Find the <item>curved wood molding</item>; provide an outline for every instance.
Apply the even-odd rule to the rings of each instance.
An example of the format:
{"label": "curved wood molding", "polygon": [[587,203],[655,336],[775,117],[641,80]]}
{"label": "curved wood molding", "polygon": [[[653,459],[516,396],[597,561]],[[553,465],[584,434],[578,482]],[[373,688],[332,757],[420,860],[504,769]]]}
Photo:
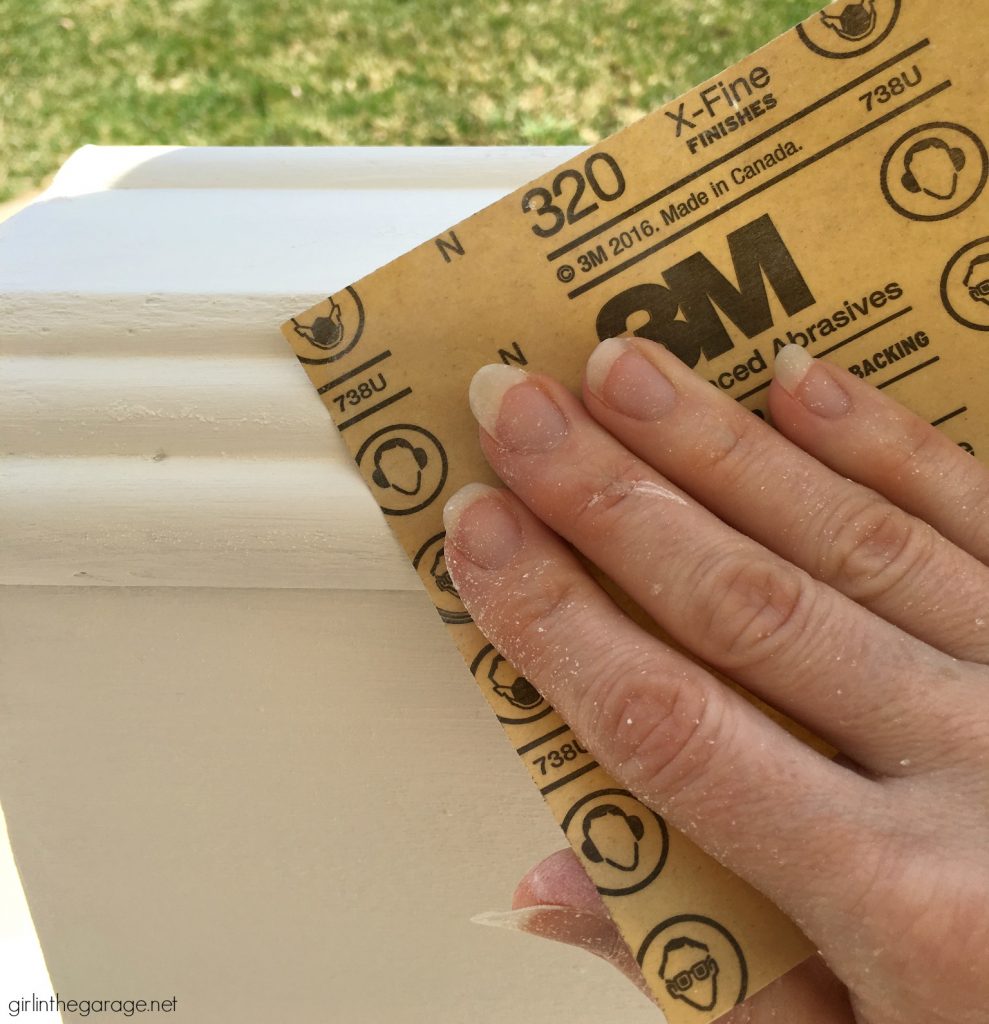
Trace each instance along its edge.
{"label": "curved wood molding", "polygon": [[577,152],[570,148],[250,149],[88,146],[73,154],[42,199],[0,227],[0,580],[2,584],[380,589],[416,589],[420,585],[307,380],[277,330],[287,316],[379,266]]}

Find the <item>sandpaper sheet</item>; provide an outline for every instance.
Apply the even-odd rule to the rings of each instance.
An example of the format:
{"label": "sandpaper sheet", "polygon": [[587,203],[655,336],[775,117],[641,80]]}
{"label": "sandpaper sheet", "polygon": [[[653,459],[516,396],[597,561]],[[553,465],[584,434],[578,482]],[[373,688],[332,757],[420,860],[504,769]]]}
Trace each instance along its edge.
{"label": "sandpaper sheet", "polygon": [[[665,345],[716,387],[761,415],[775,355],[787,343],[844,366],[925,417],[979,458],[989,452],[989,422],[984,407],[989,351],[989,245],[986,69],[989,23],[972,5],[930,0],[844,0],[829,6],[732,68],[292,319],[282,327],[489,704],[605,903],[670,1023],[696,1024],[715,1019],[813,953],[811,944],[778,909],[692,844],[606,774],[559,715],[475,627],[445,569],[442,511],[446,499],[467,481],[501,484],[482,455],[466,396],[470,377],[484,363],[501,361],[554,375],[579,396],[582,366],[599,340],[631,332]],[[595,569],[595,576],[638,622],[650,625],[644,612]]]}

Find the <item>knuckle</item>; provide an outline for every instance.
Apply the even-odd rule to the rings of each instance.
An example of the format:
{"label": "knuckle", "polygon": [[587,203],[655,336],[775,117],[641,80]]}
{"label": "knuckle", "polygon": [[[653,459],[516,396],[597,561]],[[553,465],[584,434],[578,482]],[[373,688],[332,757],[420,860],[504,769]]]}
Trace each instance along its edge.
{"label": "knuckle", "polygon": [[900,509],[880,499],[870,499],[845,515],[839,510],[838,522],[823,552],[823,578],[841,591],[858,600],[872,600],[890,592],[930,555],[933,533]]}
{"label": "knuckle", "polygon": [[503,647],[514,652],[517,663],[532,678],[540,679],[548,667],[559,654],[572,630],[570,619],[577,615],[584,602],[582,582],[578,576],[553,570],[551,563],[545,572],[535,568],[530,570],[522,588],[512,588],[504,604],[503,623],[498,632]]}
{"label": "knuckle", "polygon": [[614,750],[627,736],[627,723],[629,718],[636,719],[641,711],[652,717],[664,714],[663,691],[653,692],[649,680],[650,669],[636,653],[613,648],[599,663],[589,667],[588,676],[590,682],[579,697],[574,717],[588,738],[599,742],[603,749]]}
{"label": "knuckle", "polygon": [[956,541],[977,558],[989,565],[989,517],[985,516],[983,510],[989,506],[989,475],[984,466],[976,464],[973,456],[965,455],[966,461],[959,462],[954,472],[953,491],[958,497],[955,502],[959,524],[964,532],[964,540]]}
{"label": "knuckle", "polygon": [[915,471],[918,462],[938,464],[943,458],[944,435],[924,421],[916,417],[909,417],[899,425],[896,443],[886,446],[883,455],[883,468],[885,473],[897,478]]}
{"label": "knuckle", "polygon": [[900,836],[892,834],[881,836],[875,835],[874,830],[869,833],[874,842],[860,840],[855,847],[854,867],[845,877],[842,910],[854,919],[867,920],[881,906],[887,902],[890,883],[895,877],[895,864],[899,850],[896,841]]}
{"label": "knuckle", "polygon": [[641,480],[652,471],[638,457],[629,455],[616,463],[604,476],[603,485],[601,475],[590,475],[586,481],[582,481],[574,498],[574,504],[568,516],[573,525],[581,532],[600,530],[604,524],[616,517],[624,517],[628,511],[628,497],[635,492],[631,485]]}
{"label": "knuckle", "polygon": [[962,665],[963,679],[948,677],[945,681],[959,687],[964,699],[947,707],[939,707],[930,717],[937,715],[933,725],[938,738],[937,746],[928,751],[931,762],[956,780],[953,785],[957,786],[957,778],[961,776],[971,781],[973,767],[981,769],[974,774],[975,788],[983,794],[989,791],[989,709],[985,708],[980,698],[989,679],[982,666]]}
{"label": "knuckle", "polygon": [[711,752],[721,745],[719,722],[709,703],[699,702],[680,687],[673,693],[666,716],[661,718],[654,715],[649,725],[645,724],[626,741],[626,747],[619,756],[616,771],[632,790],[641,794],[649,801],[669,808],[676,804],[700,803],[711,767]]}
{"label": "knuckle", "polygon": [[702,573],[694,590],[694,611],[708,643],[721,659],[736,668],[764,663],[805,628],[813,598],[812,583],[807,575],[794,567],[746,555],[732,555],[722,557],[712,570]]}
{"label": "knuckle", "polygon": [[654,668],[641,667],[636,671],[634,660],[618,658],[617,665],[596,676],[594,683],[582,697],[577,716],[592,748],[604,752],[610,761],[609,770],[636,794],[665,802],[673,799],[706,770],[710,749],[710,719],[707,702],[682,681],[656,677]]}
{"label": "knuckle", "polygon": [[729,486],[733,478],[745,477],[751,469],[752,454],[756,449],[754,433],[761,424],[758,418],[746,412],[743,416],[726,417],[712,414],[710,419],[698,433],[699,443],[695,444],[690,454],[692,467],[707,474],[717,473],[720,481]]}

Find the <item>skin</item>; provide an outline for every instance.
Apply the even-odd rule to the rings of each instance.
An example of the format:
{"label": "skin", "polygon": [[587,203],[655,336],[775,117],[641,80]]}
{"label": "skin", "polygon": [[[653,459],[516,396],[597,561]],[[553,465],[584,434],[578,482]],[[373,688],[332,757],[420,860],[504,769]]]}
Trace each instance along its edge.
{"label": "skin", "polygon": [[[989,521],[989,471],[937,429],[837,366],[816,361],[797,384],[774,380],[768,395],[771,428],[650,341],[622,338],[623,354],[595,395],[584,372],[580,400],[552,376],[534,373],[505,392],[492,431],[479,427],[481,449],[506,488],[482,492],[448,519],[444,554],[459,595],[484,634],[553,704],[602,766],[645,804],[782,907],[821,952],[722,1018],[730,1024],[986,1024],[989,1020]],[[604,955],[645,992],[642,977],[576,857],[567,848],[535,866],[518,885],[512,905],[570,908],[531,920],[529,930]],[[835,761],[801,743],[698,664],[645,631],[620,610],[587,572],[574,549],[603,570],[681,646],[815,732],[841,753]],[[637,357],[648,359],[673,385],[673,405],[657,418],[633,418],[610,406],[631,378]],[[565,435],[550,449],[522,451],[538,393],[551,399],[564,419]],[[495,568],[489,540],[509,531],[520,546]]]}

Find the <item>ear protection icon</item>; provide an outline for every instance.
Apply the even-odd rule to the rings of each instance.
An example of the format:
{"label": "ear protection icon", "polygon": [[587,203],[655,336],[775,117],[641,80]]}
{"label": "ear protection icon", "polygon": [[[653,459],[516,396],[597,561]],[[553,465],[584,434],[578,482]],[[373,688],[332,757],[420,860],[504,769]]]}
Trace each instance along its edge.
{"label": "ear protection icon", "polygon": [[589,835],[589,828],[593,820],[606,814],[620,814],[624,816],[633,836],[637,841],[642,839],[645,830],[641,818],[636,815],[629,815],[613,805],[605,805],[597,807],[585,817],[582,826],[585,837],[581,847],[581,852],[587,860],[593,863],[600,863],[605,859]]}
{"label": "ear protection icon", "polygon": [[301,324],[294,316],[291,319],[295,333],[311,343],[314,337],[314,333],[312,327],[309,325]]}
{"label": "ear protection icon", "polygon": [[389,481],[384,471],[380,466],[381,458],[386,451],[399,447],[407,448],[411,451],[419,469],[424,468],[428,460],[427,452],[422,447],[414,446],[404,438],[399,437],[390,439],[378,447],[374,454],[375,469],[372,474],[372,480],[378,487],[385,488],[389,486]]}
{"label": "ear protection icon", "polygon": [[915,156],[926,149],[935,148],[943,149],[949,157],[956,172],[961,172],[966,164],[966,156],[962,149],[955,147],[950,147],[940,139],[926,139],[914,145],[906,154],[904,160],[906,170],[901,180],[903,187],[912,194],[918,194],[922,191],[922,187],[910,169],[910,163]]}

